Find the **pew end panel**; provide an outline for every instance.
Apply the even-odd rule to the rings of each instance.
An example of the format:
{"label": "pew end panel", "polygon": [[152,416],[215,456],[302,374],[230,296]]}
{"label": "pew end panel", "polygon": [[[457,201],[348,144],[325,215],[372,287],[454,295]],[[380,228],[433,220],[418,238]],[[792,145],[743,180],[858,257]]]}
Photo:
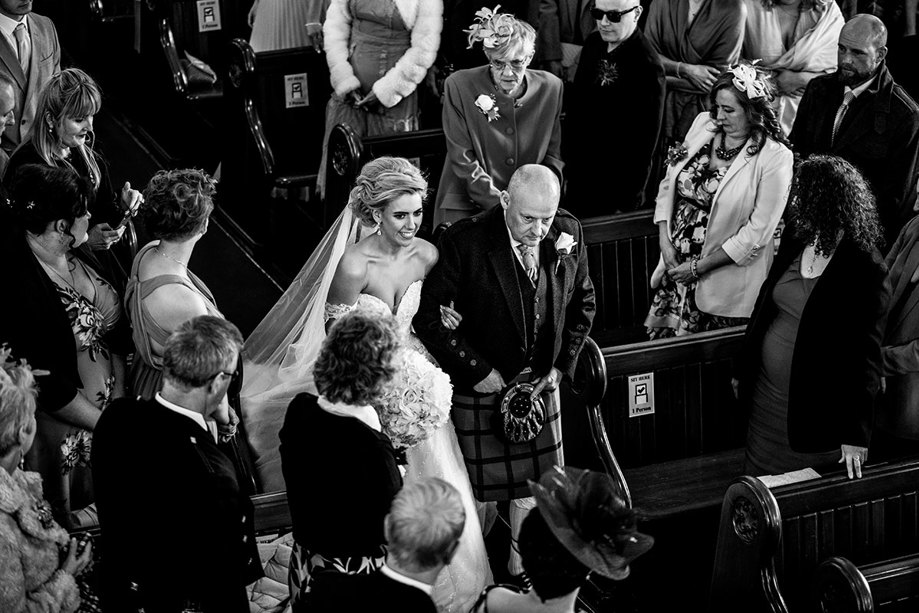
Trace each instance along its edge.
{"label": "pew end panel", "polygon": [[718,532],[708,610],[715,613],[743,610],[776,613],[787,613],[788,609],[782,598],[773,561],[781,539],[781,515],[777,501],[769,489],[758,479],[744,475],[731,483],[724,495]]}

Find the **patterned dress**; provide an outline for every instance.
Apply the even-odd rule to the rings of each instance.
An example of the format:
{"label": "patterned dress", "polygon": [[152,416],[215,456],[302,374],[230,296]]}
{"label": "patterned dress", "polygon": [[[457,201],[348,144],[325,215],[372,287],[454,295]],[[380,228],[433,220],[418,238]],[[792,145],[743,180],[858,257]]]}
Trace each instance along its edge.
{"label": "patterned dress", "polygon": [[[708,166],[711,159],[711,143],[704,146],[684,168],[676,181],[677,199],[670,237],[680,263],[688,261],[694,256],[701,256],[705,240],[712,200],[729,167],[712,169]],[[695,301],[695,283],[684,285],[675,282],[665,274],[655,295],[645,324],[651,339],[672,337],[746,324],[749,318],[736,318],[710,315],[699,310]]]}
{"label": "patterned dress", "polygon": [[[112,354],[104,337],[116,326],[123,316],[119,295],[112,286],[92,269],[77,258],[70,258],[70,265],[77,279],[83,274],[92,284],[92,296],[83,295],[67,279],[63,279],[54,271],[45,269],[54,284],[69,319],[73,333],[79,374],[83,385],[81,392],[96,408],[104,409],[109,403],[116,385]],[[26,457],[26,466],[42,475],[46,500],[51,504],[55,517],[67,526],[71,522],[70,513],[88,506],[94,500],[90,466],[91,432],[60,420],[52,413],[39,410],[36,414],[38,426],[35,442]]]}

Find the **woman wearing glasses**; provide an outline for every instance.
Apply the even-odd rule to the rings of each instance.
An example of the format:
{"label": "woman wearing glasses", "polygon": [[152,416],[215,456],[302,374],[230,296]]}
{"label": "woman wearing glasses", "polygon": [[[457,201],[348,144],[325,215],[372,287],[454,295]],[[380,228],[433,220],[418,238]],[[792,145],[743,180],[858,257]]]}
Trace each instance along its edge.
{"label": "woman wearing glasses", "polygon": [[328,137],[335,124],[347,124],[359,136],[374,136],[419,130],[419,108],[416,90],[437,57],[443,23],[443,0],[331,0],[323,27],[324,47],[334,93],[327,106],[323,156],[319,173],[319,188],[323,196]]}
{"label": "woman wearing glasses", "polygon": [[208,288],[187,266],[197,242],[207,231],[209,217],[214,207],[212,200],[217,184],[201,170],[182,170],[160,171],[151,179],[144,192],[146,204],[142,214],[145,227],[156,239],[141,249],[134,260],[126,292],[125,304],[131,320],[136,351],[130,378],[134,395],[150,400],[159,391],[163,376],[162,367],[163,348],[171,333],[186,321],[200,315],[221,315]]}
{"label": "woman wearing glasses", "polygon": [[443,122],[447,145],[447,154],[436,197],[434,224],[457,221],[498,205],[512,175],[518,167],[527,164],[541,164],[549,167],[561,178],[563,164],[560,153],[561,133],[559,119],[562,107],[562,81],[549,73],[528,68],[534,53],[536,34],[532,27],[509,14],[501,14],[482,8],[469,30],[469,43],[481,42],[489,64],[481,67],[458,71],[446,79],[443,112]]}

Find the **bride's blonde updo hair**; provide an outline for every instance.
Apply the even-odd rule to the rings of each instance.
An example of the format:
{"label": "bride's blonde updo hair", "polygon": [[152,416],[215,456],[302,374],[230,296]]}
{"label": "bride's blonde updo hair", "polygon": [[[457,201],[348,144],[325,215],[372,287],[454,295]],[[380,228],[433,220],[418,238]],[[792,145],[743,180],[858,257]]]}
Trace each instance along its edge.
{"label": "bride's blonde updo hair", "polygon": [[420,170],[406,159],[398,157],[380,157],[365,164],[356,180],[355,185],[349,195],[348,205],[365,225],[372,226],[378,224],[373,215],[374,211],[381,211],[394,199],[404,195],[419,194],[424,199],[427,192],[428,185]]}

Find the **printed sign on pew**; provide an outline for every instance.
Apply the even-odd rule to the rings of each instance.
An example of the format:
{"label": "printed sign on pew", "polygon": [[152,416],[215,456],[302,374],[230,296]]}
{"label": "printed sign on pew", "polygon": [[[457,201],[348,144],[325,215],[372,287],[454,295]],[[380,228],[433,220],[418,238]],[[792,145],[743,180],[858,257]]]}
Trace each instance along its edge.
{"label": "printed sign on pew", "polygon": [[654,414],[654,372],[628,376],[629,414],[630,418]]}

